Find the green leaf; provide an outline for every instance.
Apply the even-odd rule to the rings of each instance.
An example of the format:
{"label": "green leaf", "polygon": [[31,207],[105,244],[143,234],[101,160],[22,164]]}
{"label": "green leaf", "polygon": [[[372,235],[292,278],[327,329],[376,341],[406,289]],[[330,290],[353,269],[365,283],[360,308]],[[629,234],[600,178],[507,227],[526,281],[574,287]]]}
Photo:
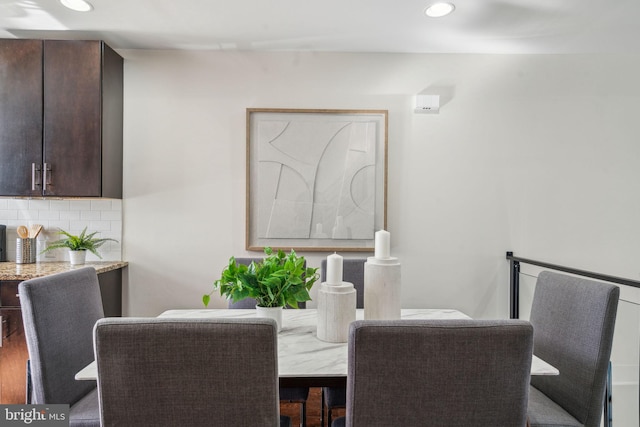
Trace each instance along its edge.
{"label": "green leaf", "polygon": [[292,275],[289,278],[289,282],[294,285],[298,285],[304,283],[304,281],[300,276]]}
{"label": "green leaf", "polygon": [[207,307],[210,301],[210,295],[208,294],[204,294],[202,298],[202,301],[205,307]]}
{"label": "green leaf", "polygon": [[294,296],[296,302],[303,302],[307,301],[311,299],[309,294],[306,288],[302,287],[303,288],[298,289]]}

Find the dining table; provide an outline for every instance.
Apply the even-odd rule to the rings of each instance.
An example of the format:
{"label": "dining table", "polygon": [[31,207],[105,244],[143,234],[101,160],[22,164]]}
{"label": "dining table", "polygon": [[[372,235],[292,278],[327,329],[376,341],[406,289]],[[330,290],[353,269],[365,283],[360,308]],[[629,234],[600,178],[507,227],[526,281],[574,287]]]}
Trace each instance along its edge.
{"label": "dining table", "polygon": [[[280,387],[346,387],[348,352],[348,344],[322,341],[317,336],[317,309],[284,309],[282,327],[278,335],[278,362],[280,383]],[[256,316],[256,309],[172,309],[159,314],[159,318],[199,319],[206,318],[250,318]],[[471,319],[466,314],[454,309],[401,309],[401,319]],[[556,368],[534,355],[532,360],[531,375],[559,375]],[[96,380],[98,375],[95,360],[76,374],[76,380]],[[364,319],[364,309],[356,310],[356,320]]]}

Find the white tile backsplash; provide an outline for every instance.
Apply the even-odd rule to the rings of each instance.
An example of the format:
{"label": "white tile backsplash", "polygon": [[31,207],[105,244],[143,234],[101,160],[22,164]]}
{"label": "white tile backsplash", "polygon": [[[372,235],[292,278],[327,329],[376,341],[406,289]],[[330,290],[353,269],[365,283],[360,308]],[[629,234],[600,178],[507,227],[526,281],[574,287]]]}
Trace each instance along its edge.
{"label": "white tile backsplash", "polygon": [[60,211],[54,210],[41,210],[37,212],[39,212],[38,219],[42,221],[49,220],[59,220],[60,218]]}
{"label": "white tile backsplash", "polygon": [[104,210],[99,213],[101,213],[100,218],[103,221],[120,221],[121,219],[121,211],[116,211],[112,210],[108,211]]}
{"label": "white tile backsplash", "polygon": [[91,202],[87,200],[71,200],[70,203],[70,209],[73,210],[83,211],[92,209],[91,208]]}
{"label": "white tile backsplash", "polygon": [[91,210],[93,211],[80,211],[80,219],[84,221],[88,221],[100,219],[101,214],[100,211],[95,211]]}
{"label": "white tile backsplash", "polygon": [[50,208],[50,201],[48,200],[29,200],[28,204],[30,210],[44,211],[48,211]]}
{"label": "white tile backsplash", "polygon": [[91,201],[91,210],[94,211],[98,211],[111,210],[111,201],[107,200],[94,200],[96,201]]}
{"label": "white tile backsplash", "polygon": [[59,219],[62,220],[68,220],[66,221],[75,220],[79,220],[80,218],[80,211],[75,211],[67,210],[65,211],[59,211]]}
{"label": "white tile backsplash", "polygon": [[[109,242],[105,244],[98,250],[103,260],[114,261],[122,260],[122,201],[118,199],[82,200],[37,200],[0,198],[0,224],[7,225],[7,261],[15,261],[16,251],[17,226],[22,225],[29,226],[33,224],[42,224],[44,228],[38,239],[38,248],[42,247],[48,241],[53,241],[60,238],[58,231],[62,229],[73,234],[79,234],[86,226],[88,232],[98,231],[97,237],[110,238],[116,239],[119,243]],[[68,254],[66,250],[59,249],[42,255],[38,254],[38,260],[42,262],[51,261],[68,261]],[[87,261],[96,261],[101,260],[93,254],[87,253]]]}
{"label": "white tile backsplash", "polygon": [[51,210],[60,211],[68,211],[70,208],[70,202],[67,200],[52,200],[50,203],[50,208]]}

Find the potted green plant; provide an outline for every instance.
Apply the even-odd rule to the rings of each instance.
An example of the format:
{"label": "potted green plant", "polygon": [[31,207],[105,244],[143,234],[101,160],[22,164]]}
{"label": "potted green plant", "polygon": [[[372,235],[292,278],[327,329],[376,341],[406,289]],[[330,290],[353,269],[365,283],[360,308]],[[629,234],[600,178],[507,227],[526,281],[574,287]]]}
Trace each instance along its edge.
{"label": "potted green plant", "polygon": [[298,309],[298,303],[310,300],[309,290],[318,279],[317,268],[305,267],[305,258],[296,254],[292,249],[288,255],[282,250],[274,251],[267,246],[264,250],[266,257],[260,262],[252,262],[249,266],[236,263],[235,257],[231,257],[228,264],[223,270],[219,279],[215,280],[211,293],[203,295],[202,300],[205,306],[209,304],[211,296],[214,291],[219,290],[220,294],[235,302],[248,298],[256,299],[256,307],[258,311],[265,308],[275,308],[276,314],[266,314],[270,317],[281,317],[281,309],[286,306]]}
{"label": "potted green plant", "polygon": [[86,251],[89,251],[96,255],[98,258],[102,258],[97,249],[108,241],[112,241],[117,242],[117,240],[110,238],[100,238],[94,237],[98,232],[87,233],[87,227],[85,227],[79,236],[73,235],[68,232],[61,229],[59,230],[58,234],[66,236],[66,237],[50,243],[48,245],[41,253],[60,248],[69,248],[70,264],[75,265],[84,264],[86,257]]}

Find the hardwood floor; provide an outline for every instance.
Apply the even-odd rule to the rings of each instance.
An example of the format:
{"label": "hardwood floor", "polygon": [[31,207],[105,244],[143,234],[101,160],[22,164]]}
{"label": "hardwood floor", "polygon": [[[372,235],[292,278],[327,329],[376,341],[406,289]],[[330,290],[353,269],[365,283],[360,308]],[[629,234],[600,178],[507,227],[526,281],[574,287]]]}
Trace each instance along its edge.
{"label": "hardwood floor", "polygon": [[[307,427],[322,427],[320,421],[321,393],[321,388],[311,388],[309,398],[307,402]],[[295,403],[281,403],[280,407],[281,409],[281,414],[291,417],[292,421],[292,426],[296,427],[300,426],[300,405]],[[333,418],[344,415],[344,409],[335,409],[332,414]]]}

